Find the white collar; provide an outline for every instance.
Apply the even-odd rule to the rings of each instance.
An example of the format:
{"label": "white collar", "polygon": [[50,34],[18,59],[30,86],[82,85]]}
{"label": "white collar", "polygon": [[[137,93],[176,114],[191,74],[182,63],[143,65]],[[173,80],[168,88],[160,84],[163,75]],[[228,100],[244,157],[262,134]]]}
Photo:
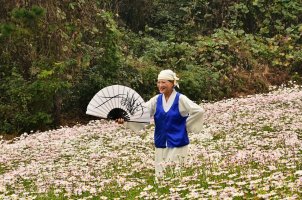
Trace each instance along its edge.
{"label": "white collar", "polygon": [[174,88],[167,102],[165,99],[164,93],[162,96],[162,103],[164,111],[167,112],[171,107],[175,99],[177,93],[175,89]]}

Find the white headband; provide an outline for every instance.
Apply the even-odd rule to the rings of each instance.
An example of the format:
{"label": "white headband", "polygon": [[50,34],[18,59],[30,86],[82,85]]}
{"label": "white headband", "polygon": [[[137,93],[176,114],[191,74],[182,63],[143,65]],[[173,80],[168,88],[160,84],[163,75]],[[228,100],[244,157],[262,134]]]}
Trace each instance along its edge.
{"label": "white headband", "polygon": [[179,78],[175,75],[177,74],[175,73],[171,70],[163,70],[159,73],[158,78],[158,80],[170,80],[174,81],[174,85],[178,87],[179,89],[179,85],[178,82]]}

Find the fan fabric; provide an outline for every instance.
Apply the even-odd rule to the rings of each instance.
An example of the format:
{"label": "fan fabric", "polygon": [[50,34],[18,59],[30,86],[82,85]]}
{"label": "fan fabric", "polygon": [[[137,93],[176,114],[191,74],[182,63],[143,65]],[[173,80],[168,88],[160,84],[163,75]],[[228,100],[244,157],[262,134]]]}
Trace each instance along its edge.
{"label": "fan fabric", "polygon": [[116,120],[114,119],[123,118],[127,121],[135,122],[139,122],[150,123],[150,113],[148,109],[144,105],[144,101],[140,95],[134,90],[128,87],[120,85],[113,85],[104,88],[99,91],[91,100],[88,104],[86,114],[102,118],[111,119]]}

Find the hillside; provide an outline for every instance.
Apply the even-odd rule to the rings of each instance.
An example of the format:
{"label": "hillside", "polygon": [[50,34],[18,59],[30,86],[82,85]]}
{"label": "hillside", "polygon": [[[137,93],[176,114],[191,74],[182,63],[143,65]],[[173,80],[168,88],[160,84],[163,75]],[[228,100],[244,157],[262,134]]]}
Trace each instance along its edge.
{"label": "hillside", "polygon": [[0,10],[0,135],[6,134],[10,135],[39,130],[45,131],[80,122],[85,123],[90,120],[85,113],[87,105],[93,96],[104,87],[116,84],[128,86],[138,92],[145,100],[155,95],[157,91],[156,84],[158,73],[164,69],[172,69],[180,78],[180,92],[184,93],[191,99],[199,103],[203,101],[217,101],[222,99],[267,92],[270,86],[279,86],[290,81],[302,84],[302,0],[281,1],[277,0],[234,1],[182,0],[177,1],[167,0],[148,1],[144,0],[130,0],[109,1],[89,0],[63,1],[51,0],[45,1],[31,0],[25,1],[11,0],[3,2]]}
{"label": "hillside", "polygon": [[153,159],[153,126],[149,126],[146,130],[136,133],[126,129],[112,122],[104,121],[92,121],[86,125],[80,125],[26,135],[24,134],[13,141],[7,141],[1,140],[0,151],[0,199],[172,199],[270,199],[274,198],[287,199],[302,199],[302,130],[301,126],[302,120],[302,89],[298,87],[276,89],[267,94],[252,95],[245,98],[237,98],[202,104],[206,111],[204,122],[204,130],[200,133],[190,133],[190,161],[183,171],[169,172],[164,180],[160,182],[154,182]]}

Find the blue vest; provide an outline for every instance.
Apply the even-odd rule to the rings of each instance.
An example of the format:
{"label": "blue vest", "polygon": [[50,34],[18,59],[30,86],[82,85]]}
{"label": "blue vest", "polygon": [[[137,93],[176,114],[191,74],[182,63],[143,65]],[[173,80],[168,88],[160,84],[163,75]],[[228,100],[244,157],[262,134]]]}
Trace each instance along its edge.
{"label": "blue vest", "polygon": [[156,111],[154,115],[155,125],[154,140],[156,148],[163,148],[170,147],[168,148],[177,147],[181,147],[189,144],[189,140],[186,128],[186,121],[187,117],[182,117],[179,111],[179,98],[180,94],[177,92],[175,99],[170,109],[166,113],[163,108],[162,97],[163,93],[159,95],[157,100]]}

